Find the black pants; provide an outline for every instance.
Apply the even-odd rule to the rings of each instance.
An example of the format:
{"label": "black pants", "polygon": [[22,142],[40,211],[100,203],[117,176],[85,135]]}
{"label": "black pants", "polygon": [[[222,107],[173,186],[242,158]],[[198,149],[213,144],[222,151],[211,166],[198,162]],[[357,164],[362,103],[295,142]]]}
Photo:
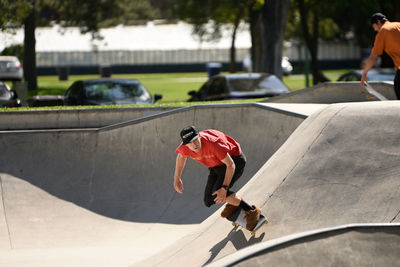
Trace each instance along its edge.
{"label": "black pants", "polygon": [[[215,203],[214,199],[216,198],[216,195],[213,196],[212,194],[219,189],[220,189],[223,183],[225,176],[226,169],[226,165],[223,165],[215,167],[209,168],[209,174],[207,183],[205,188],[204,195],[204,203],[208,208]],[[243,173],[246,162],[246,158],[244,154],[240,154],[242,155],[236,157],[232,157],[235,164],[235,171],[230,184],[229,187],[233,186],[234,183],[240,178]],[[228,190],[227,197],[235,192]]]}
{"label": "black pants", "polygon": [[394,81],[394,89],[398,100],[400,100],[400,70],[399,68],[396,72],[396,75]]}

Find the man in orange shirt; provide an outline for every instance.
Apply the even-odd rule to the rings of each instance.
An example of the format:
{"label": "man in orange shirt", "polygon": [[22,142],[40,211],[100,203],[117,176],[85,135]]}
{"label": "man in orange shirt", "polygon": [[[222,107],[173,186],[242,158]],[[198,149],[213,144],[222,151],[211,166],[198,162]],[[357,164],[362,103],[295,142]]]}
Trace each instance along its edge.
{"label": "man in orange shirt", "polygon": [[367,76],[368,71],[372,68],[377,58],[382,55],[384,50],[392,59],[394,63],[396,70],[396,75],[394,81],[394,88],[397,98],[400,99],[400,22],[392,22],[388,21],[384,15],[380,13],[374,13],[371,18],[371,24],[373,28],[377,33],[375,39],[374,46],[364,68],[363,73],[361,80],[361,86],[364,87],[364,83],[368,81]]}

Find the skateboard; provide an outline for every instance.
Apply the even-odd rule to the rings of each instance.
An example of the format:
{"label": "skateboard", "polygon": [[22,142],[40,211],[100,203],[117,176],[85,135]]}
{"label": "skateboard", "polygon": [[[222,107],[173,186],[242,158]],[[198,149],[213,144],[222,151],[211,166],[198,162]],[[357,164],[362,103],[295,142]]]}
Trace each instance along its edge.
{"label": "skateboard", "polygon": [[379,93],[375,90],[373,89],[371,85],[370,85],[366,82],[364,82],[366,90],[368,91],[368,93],[372,95],[378,99],[378,100],[382,101],[389,100],[383,96],[383,95]]}
{"label": "skateboard", "polygon": [[[246,223],[245,212],[243,209],[239,208],[234,213],[227,217],[228,220],[232,222],[232,224],[235,228],[240,226],[241,227],[247,230],[246,227]],[[255,236],[257,230],[261,228],[263,225],[268,223],[268,222],[265,216],[261,214],[259,219],[256,225],[250,232],[252,236]]]}

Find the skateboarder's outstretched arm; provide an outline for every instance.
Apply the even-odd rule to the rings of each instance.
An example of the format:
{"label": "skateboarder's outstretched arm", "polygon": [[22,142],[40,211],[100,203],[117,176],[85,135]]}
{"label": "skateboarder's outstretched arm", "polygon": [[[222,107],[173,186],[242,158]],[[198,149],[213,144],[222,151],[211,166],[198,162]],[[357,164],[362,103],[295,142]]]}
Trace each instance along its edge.
{"label": "skateboarder's outstretched arm", "polygon": [[174,177],[174,187],[177,192],[181,194],[183,193],[183,183],[181,179],[181,175],[185,165],[187,158],[183,157],[179,152],[176,159],[176,163]]}
{"label": "skateboarder's outstretched arm", "polygon": [[368,72],[374,65],[378,57],[378,55],[371,53],[363,70],[362,77],[360,83],[361,87],[363,87],[366,85],[363,83],[368,82],[367,76]]}

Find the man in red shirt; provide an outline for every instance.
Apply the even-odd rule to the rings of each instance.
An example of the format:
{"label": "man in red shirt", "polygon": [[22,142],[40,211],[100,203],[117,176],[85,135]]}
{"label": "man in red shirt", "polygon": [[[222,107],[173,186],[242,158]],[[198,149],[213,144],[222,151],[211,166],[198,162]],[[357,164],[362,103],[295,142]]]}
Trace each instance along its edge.
{"label": "man in red shirt", "polygon": [[373,28],[377,33],[375,39],[374,46],[364,68],[363,73],[361,80],[361,86],[364,87],[364,82],[367,82],[367,75],[368,71],[372,68],[375,63],[376,59],[385,51],[392,59],[394,63],[396,71],[396,75],[394,81],[394,88],[397,98],[400,99],[400,22],[392,22],[388,21],[384,15],[380,13],[376,13],[371,16],[371,24]]}
{"label": "man in red shirt", "polygon": [[247,224],[246,228],[251,231],[257,223],[261,213],[260,209],[256,205],[251,206],[235,193],[229,189],[242,175],[246,163],[246,159],[239,144],[232,138],[217,130],[207,130],[199,132],[194,126],[188,126],[183,129],[180,134],[182,142],[176,150],[177,156],[174,177],[174,187],[177,192],[183,194],[183,184],[181,179],[181,175],[188,157],[189,157],[209,168],[209,174],[204,193],[204,204],[208,207],[216,203],[227,203],[221,214],[222,218],[227,218],[240,207],[245,211]]}

